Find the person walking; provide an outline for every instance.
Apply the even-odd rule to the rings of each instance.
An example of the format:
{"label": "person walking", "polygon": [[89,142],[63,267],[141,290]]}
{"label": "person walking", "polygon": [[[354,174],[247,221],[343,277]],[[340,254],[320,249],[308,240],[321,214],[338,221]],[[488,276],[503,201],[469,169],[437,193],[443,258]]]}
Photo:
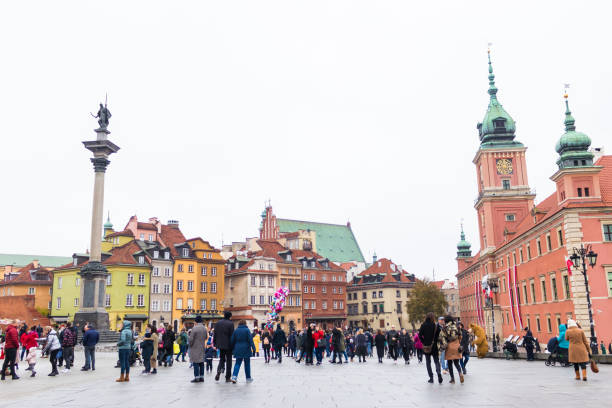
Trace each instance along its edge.
{"label": "person walking", "polygon": [[524,337],[523,338],[523,346],[525,347],[527,354],[527,361],[534,361],[534,338],[531,331],[528,326],[524,330],[526,333]]}
{"label": "person walking", "polygon": [[336,357],[338,357],[338,364],[342,364],[342,357],[345,352],[346,347],[346,343],[344,339],[344,335],[341,329],[337,326],[332,330],[331,341],[333,349],[332,359],[331,363],[334,364],[336,363]]}
{"label": "person walking", "polygon": [[164,332],[162,336],[162,340],[164,349],[164,367],[168,366],[172,367],[174,359],[173,360],[174,348],[174,343],[176,339],[176,336],[170,324],[167,324]]}
{"label": "person walking", "polygon": [[189,358],[193,366],[194,374],[194,378],[191,382],[193,383],[204,382],[204,366],[205,348],[208,338],[208,334],[206,329],[202,322],[203,320],[201,315],[197,315],[195,319],[195,324],[190,331],[185,346],[186,348],[188,344]]}
{"label": "person walking", "polygon": [[74,362],[74,347],[76,344],[76,330],[73,329],[72,322],[67,322],[66,327],[63,332],[62,341],[62,353],[65,364],[65,369],[64,367],[63,372],[68,372],[72,366]]}
{"label": "person walking", "polygon": [[255,356],[259,357],[261,338],[261,337],[257,328],[255,328],[253,334],[253,340],[256,350]]}
{"label": "person walking", "polygon": [[580,329],[575,321],[571,319],[568,320],[567,329],[565,334],[565,338],[569,343],[569,362],[573,363],[575,372],[575,379],[579,381],[581,379],[579,370],[582,370],[582,380],[587,382],[587,373],[586,366],[591,357],[590,352],[590,346],[583,330]]}
{"label": "person walking", "polygon": [[419,365],[420,364],[422,363],[423,355],[423,345],[419,336],[416,332],[413,337],[413,341],[414,347],[416,351],[416,355],[418,360]]}
{"label": "person walking", "polygon": [[358,356],[358,361],[361,362],[366,362],[367,349],[367,340],[365,335],[362,329],[359,329],[355,338],[356,349],[356,353]]}
{"label": "person walking", "polygon": [[438,349],[438,340],[440,332],[440,328],[435,322],[435,318],[433,313],[429,312],[426,316],[425,320],[419,329],[418,336],[421,340],[423,345],[423,353],[425,354],[427,371],[429,376],[429,383],[433,383],[433,374],[431,364],[432,358],[435,365],[438,381],[441,384],[443,380],[441,372]]}
{"label": "person walking", "polygon": [[384,334],[383,336],[382,331],[380,328],[377,332],[376,336],[374,338],[374,342],[376,349],[378,359],[379,363],[383,363],[385,344],[386,340]]}
{"label": "person walking", "polygon": [[466,367],[470,357],[470,352],[469,350],[471,341],[469,332],[465,328],[462,322],[458,323],[458,327],[461,332],[461,342],[460,340],[461,345],[462,353],[461,351],[462,357],[460,363],[463,374],[467,374]]}
{"label": "person walking", "polygon": [[289,334],[288,341],[288,357],[293,357],[295,360],[296,356],[297,342],[297,337],[296,333],[293,329]]}
{"label": "person walking", "polygon": [[130,353],[132,349],[133,335],[131,329],[132,325],[131,321],[123,320],[123,327],[120,334],[120,338],[117,344],[119,356],[121,373],[120,371],[120,378],[115,381],[117,382],[129,382],[130,365],[129,361]]}
{"label": "person walking", "polygon": [[399,336],[397,331],[395,329],[395,325],[392,325],[390,330],[387,333],[386,340],[387,340],[389,355],[396,364],[398,355],[398,340]]}
{"label": "person walking", "polygon": [[407,329],[402,329],[399,335],[399,345],[401,348],[403,357],[405,361],[405,364],[409,364],[410,355],[412,347],[412,338],[410,334],[405,330]]}
{"label": "person walking", "polygon": [[[279,323],[276,330],[273,335],[272,339],[272,343],[275,351],[275,354],[279,364],[282,363],[282,359],[283,353],[282,354],[283,347],[287,346],[287,338],[285,333],[282,329],[281,323]],[[245,367],[246,370],[246,364]]]}
{"label": "person walking", "polygon": [[178,362],[180,357],[182,356],[182,362],[186,362],[185,357],[187,352],[189,339],[185,328],[182,328],[180,334],[177,339],[177,342],[179,346],[179,353],[177,354],[176,361]]}
{"label": "person walking", "polygon": [[225,374],[226,382],[230,382],[232,367],[232,357],[231,338],[234,331],[234,325],[231,321],[232,312],[226,311],[224,313],[224,318],[216,323],[214,327],[214,345],[220,352],[218,365],[215,380],[218,381],[223,370],[225,370]]}
{"label": "person walking", "polygon": [[449,383],[454,384],[455,382],[453,366],[457,369],[461,383],[464,383],[464,378],[460,364],[460,360],[462,356],[461,349],[461,331],[458,329],[452,316],[448,315],[444,318],[445,324],[439,335],[440,339],[440,343],[444,345],[445,354],[445,358],[448,363],[448,367],[451,379]]}
{"label": "person walking", "polygon": [[266,364],[270,362],[270,353],[272,337],[269,332],[267,328],[265,328],[261,336],[262,345],[264,354],[264,358]]}
{"label": "person walking", "polygon": [[[242,364],[244,361],[244,369],[247,383],[252,382],[250,362],[250,357],[254,355],[256,349],[252,337],[245,320],[240,320],[237,328],[233,331],[230,342],[236,361],[231,378],[231,382],[235,384]],[[276,352],[282,354],[282,344],[277,349],[275,345]],[[282,331],[279,323],[277,331]]]}
{"label": "person walking", "polygon": [[304,332],[305,331],[301,330],[296,334],[296,362],[299,363],[303,357],[304,355]]}
{"label": "person walking", "polygon": [[373,357],[373,347],[374,339],[369,329],[363,334],[366,336],[367,351],[369,357]]}
{"label": "person walking", "polygon": [[85,364],[81,370],[82,371],[87,371],[91,368],[93,372],[95,369],[95,350],[96,346],[99,341],[99,333],[89,324],[84,326],[84,330],[85,330],[82,341],[84,351],[85,359]]}
{"label": "person walking", "polygon": [[325,352],[326,348],[325,332],[316,326],[312,334],[315,351],[316,358],[317,362],[316,365],[321,365],[323,357],[323,353]]}
{"label": "person walking", "polygon": [[140,344],[140,348],[145,369],[142,372],[142,374],[151,374],[151,366],[153,350],[154,346],[153,345],[152,333],[148,326],[145,330],[145,334],[143,339]]}
{"label": "person walking", "polygon": [[57,364],[57,355],[61,350],[61,346],[56,330],[57,326],[56,324],[55,328],[49,327],[47,329],[47,337],[45,345],[43,349],[43,355],[48,353],[49,357],[49,361],[52,366],[52,372],[47,376],[54,376],[58,375]]}
{"label": "person walking", "polygon": [[[447,361],[445,357],[445,350],[443,349],[438,348],[439,350],[439,358],[442,371],[443,374],[448,374],[448,366]],[[439,316],[441,317],[438,317],[438,324],[440,332],[442,331],[445,325],[445,321],[443,316]]]}
{"label": "person walking", "polygon": [[19,347],[19,340],[17,328],[13,324],[9,324],[6,329],[5,338],[4,348],[5,356],[0,379],[5,381],[6,369],[9,368],[11,376],[13,380],[18,380],[20,377],[17,376],[15,369],[16,360]]}
{"label": "person walking", "polygon": [[314,324],[310,324],[307,329],[304,338],[305,361],[305,365],[313,365],[313,357],[315,344],[314,333]]}
{"label": "person walking", "polygon": [[157,328],[153,325],[149,324],[147,330],[150,330],[153,348],[150,360],[152,371],[151,369],[151,374],[157,374],[157,368],[156,370],[158,360],[159,346],[159,337],[157,333]]}

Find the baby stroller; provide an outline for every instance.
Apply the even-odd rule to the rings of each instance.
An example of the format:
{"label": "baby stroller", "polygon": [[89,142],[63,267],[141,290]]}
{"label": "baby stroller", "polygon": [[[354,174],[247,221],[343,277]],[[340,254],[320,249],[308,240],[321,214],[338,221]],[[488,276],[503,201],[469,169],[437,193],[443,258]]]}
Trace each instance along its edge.
{"label": "baby stroller", "polygon": [[142,366],[143,362],[141,356],[138,345],[135,342],[132,346],[130,354],[129,362],[130,366],[134,366],[138,361],[138,366]]}
{"label": "baby stroller", "polygon": [[509,341],[506,341],[503,346],[503,351],[506,359],[508,360],[512,358],[512,359],[516,359],[520,356],[518,354],[518,350],[517,345]]}
{"label": "baby stroller", "polygon": [[546,366],[555,366],[558,362],[561,366],[566,367],[570,366],[570,363],[568,361],[568,357],[562,350],[559,346],[559,342],[557,337],[552,337],[547,344],[547,349],[550,353],[545,363]]}

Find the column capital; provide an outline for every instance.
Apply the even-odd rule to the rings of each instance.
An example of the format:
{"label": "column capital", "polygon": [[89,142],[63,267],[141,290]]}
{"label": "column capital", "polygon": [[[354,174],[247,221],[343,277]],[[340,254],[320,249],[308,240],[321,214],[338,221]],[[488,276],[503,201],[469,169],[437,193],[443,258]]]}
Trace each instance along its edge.
{"label": "column capital", "polygon": [[100,262],[96,261],[90,261],[80,269],[79,274],[85,279],[92,279],[98,277],[105,278],[108,274],[107,268]]}
{"label": "column capital", "polygon": [[110,162],[109,160],[103,157],[95,157],[90,159],[93,164],[95,173],[96,172],[105,172],[107,167]]}

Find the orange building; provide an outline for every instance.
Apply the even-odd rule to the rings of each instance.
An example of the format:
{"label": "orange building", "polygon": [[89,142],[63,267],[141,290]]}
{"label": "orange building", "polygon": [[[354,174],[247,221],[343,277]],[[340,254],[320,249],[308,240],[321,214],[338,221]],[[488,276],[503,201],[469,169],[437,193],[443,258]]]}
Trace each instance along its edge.
{"label": "orange building", "polygon": [[475,322],[484,326],[490,339],[494,332],[502,339],[510,335],[523,334],[523,328],[528,326],[542,343],[559,333],[559,326],[571,318],[578,321],[589,337],[591,333],[586,281],[581,269],[567,268],[567,258],[580,248],[588,246],[599,255],[595,266],[588,265],[588,286],[596,336],[607,344],[612,340],[612,326],[608,324],[612,315],[612,156],[594,157],[600,150],[589,150],[590,138],[577,130],[566,99],[565,132],[556,145],[558,170],[550,178],[556,185],[556,191],[538,204],[534,203],[535,195],[528,185],[525,147],[515,139],[515,123],[498,101],[492,68],[489,59],[489,88],[490,102],[483,122],[478,124],[480,146],[474,159],[479,193],[474,206],[478,215],[480,250],[474,257],[462,231],[457,249],[458,275],[461,319],[467,323]]}

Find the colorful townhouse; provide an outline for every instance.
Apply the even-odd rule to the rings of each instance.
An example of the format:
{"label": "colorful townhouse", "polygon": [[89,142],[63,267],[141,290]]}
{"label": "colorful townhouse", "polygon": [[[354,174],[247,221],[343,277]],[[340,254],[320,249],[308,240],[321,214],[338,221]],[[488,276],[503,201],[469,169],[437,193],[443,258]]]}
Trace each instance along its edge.
{"label": "colorful townhouse", "polygon": [[[516,123],[499,102],[492,66],[489,59],[489,104],[483,121],[477,125],[480,144],[474,159],[478,192],[475,204],[478,220],[480,250],[474,256],[462,230],[457,250],[460,320],[485,326],[489,339],[495,333],[502,340],[511,335],[521,335],[527,326],[542,343],[559,334],[559,326],[571,318],[577,320],[587,336],[591,337],[587,289],[590,296],[595,336],[607,343],[612,339],[612,283],[612,156],[601,155],[601,149],[589,149],[592,140],[585,134],[578,132],[566,98],[565,105],[565,130],[556,144],[558,170],[550,177],[556,188],[554,192],[536,204],[534,191],[529,186],[526,162],[526,147],[515,139]],[[594,266],[587,262],[588,289],[582,270],[568,265],[568,258],[584,246],[598,255]]]}
{"label": "colorful townhouse", "polygon": [[[122,320],[129,320],[133,322],[133,326],[136,331],[142,332],[149,319],[149,308],[151,269],[151,260],[146,254],[142,254],[140,246],[133,240],[123,245],[117,246],[102,254],[102,262],[107,268],[109,273],[106,283],[106,289],[105,306],[109,314],[110,330],[116,330],[120,328]],[[75,314],[79,309],[79,303],[81,296],[81,279],[78,273],[83,266],[89,261],[89,256],[85,254],[74,254],[72,263],[59,267],[53,271],[53,294],[51,316],[56,322],[72,321]]]}

